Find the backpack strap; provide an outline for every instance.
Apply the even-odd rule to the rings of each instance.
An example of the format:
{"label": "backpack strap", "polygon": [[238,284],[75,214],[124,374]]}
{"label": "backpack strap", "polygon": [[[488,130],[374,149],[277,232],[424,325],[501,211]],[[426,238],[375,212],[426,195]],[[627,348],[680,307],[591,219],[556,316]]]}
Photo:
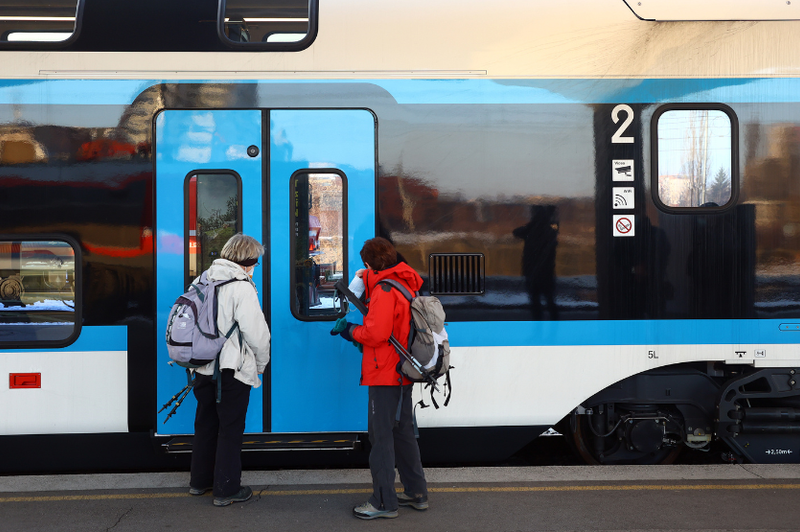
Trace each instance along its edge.
{"label": "backpack strap", "polygon": [[396,280],[392,279],[383,279],[378,282],[378,284],[385,284],[393,287],[400,291],[407,300],[411,302],[415,296],[411,294],[411,293],[403,284]]}
{"label": "backpack strap", "polygon": [[[397,281],[393,279],[385,279],[378,282],[378,284],[384,284],[396,289],[411,303],[414,297],[407,288]],[[408,345],[410,347],[416,335],[416,324],[414,320],[413,313],[410,313],[410,326],[407,346]]]}
{"label": "backpack strap", "polygon": [[220,363],[220,353],[218,353],[214,363],[214,370],[212,378],[212,382],[215,382],[216,386],[216,402],[217,404],[221,403],[222,387],[222,382]]}

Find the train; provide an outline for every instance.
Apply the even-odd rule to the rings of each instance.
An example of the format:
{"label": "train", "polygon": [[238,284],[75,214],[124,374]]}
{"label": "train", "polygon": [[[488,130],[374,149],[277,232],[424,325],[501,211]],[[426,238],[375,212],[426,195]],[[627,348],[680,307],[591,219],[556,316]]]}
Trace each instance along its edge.
{"label": "train", "polygon": [[[164,338],[170,307],[195,276],[209,266],[229,236],[241,231],[263,242],[267,251],[253,277],[272,336],[272,357],[261,386],[252,390],[244,441],[246,468],[366,463],[366,390],[359,385],[360,353],[329,332],[337,318],[359,319],[333,286],[362,267],[358,250],[369,237],[386,237],[444,305],[451,348],[452,397],[447,406],[415,409],[424,463],[500,462],[553,428],[589,464],[667,464],[683,452],[718,452],[728,462],[795,463],[800,459],[800,245],[800,6],[789,2],[740,3],[631,0],[373,2],[365,0],[195,0],[191,2],[80,0],[7,0],[0,4],[0,372],[9,384],[0,384],[0,473],[163,470],[187,467],[193,429],[193,397],[173,412],[161,407],[188,382],[184,370],[170,365]],[[429,391],[417,384],[414,396],[429,405]]]}

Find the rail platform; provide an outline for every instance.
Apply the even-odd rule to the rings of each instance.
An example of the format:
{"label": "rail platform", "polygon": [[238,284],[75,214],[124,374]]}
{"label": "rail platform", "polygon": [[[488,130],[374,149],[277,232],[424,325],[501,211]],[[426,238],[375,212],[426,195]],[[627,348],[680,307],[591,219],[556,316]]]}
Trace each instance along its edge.
{"label": "rail platform", "polygon": [[188,472],[33,476],[0,476],[0,529],[12,531],[199,531],[203,530],[294,531],[414,530],[503,532],[508,531],[697,531],[718,530],[735,531],[800,530],[800,465],[679,465],[675,466],[566,466],[526,467],[427,468],[430,507],[426,512],[402,507],[398,518],[362,521],[352,516],[352,508],[369,498],[371,480],[367,469],[244,471],[243,481],[255,490],[252,500],[221,508],[213,507],[211,495],[196,497],[188,495]]}

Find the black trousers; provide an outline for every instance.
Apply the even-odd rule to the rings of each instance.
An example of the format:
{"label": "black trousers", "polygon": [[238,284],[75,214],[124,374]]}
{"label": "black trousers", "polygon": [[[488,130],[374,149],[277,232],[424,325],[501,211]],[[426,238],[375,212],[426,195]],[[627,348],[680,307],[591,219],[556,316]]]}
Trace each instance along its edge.
{"label": "black trousers", "polygon": [[250,386],[235,379],[233,369],[223,369],[221,373],[222,385],[221,403],[216,403],[217,386],[210,376],[196,374],[197,381],[193,389],[197,404],[192,452],[190,486],[200,489],[212,486],[214,497],[227,497],[235,494],[241,489],[241,450],[245,425],[245,419],[250,397]]}
{"label": "black trousers", "polygon": [[[421,461],[418,444],[414,434],[412,412],[412,384],[402,386],[370,386],[368,392],[369,398],[368,429],[370,442],[372,446],[369,458],[369,463],[373,481],[373,494],[368,501],[376,508],[392,511],[398,508],[397,494],[395,488],[395,464],[406,493],[427,496],[427,486]],[[400,405],[400,421],[396,423],[398,407]]]}

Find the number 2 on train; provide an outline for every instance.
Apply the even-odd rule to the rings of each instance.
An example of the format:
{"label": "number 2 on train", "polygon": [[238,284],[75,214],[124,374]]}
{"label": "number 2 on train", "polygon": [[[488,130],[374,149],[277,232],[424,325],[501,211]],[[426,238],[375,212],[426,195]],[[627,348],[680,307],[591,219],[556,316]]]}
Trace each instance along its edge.
{"label": "number 2 on train", "polygon": [[631,124],[634,118],[634,111],[628,104],[618,104],[612,111],[611,116],[614,123],[617,124],[620,120],[619,115],[621,111],[625,112],[627,116],[612,137],[612,144],[634,144],[634,137],[630,136],[623,136],[623,134]]}

